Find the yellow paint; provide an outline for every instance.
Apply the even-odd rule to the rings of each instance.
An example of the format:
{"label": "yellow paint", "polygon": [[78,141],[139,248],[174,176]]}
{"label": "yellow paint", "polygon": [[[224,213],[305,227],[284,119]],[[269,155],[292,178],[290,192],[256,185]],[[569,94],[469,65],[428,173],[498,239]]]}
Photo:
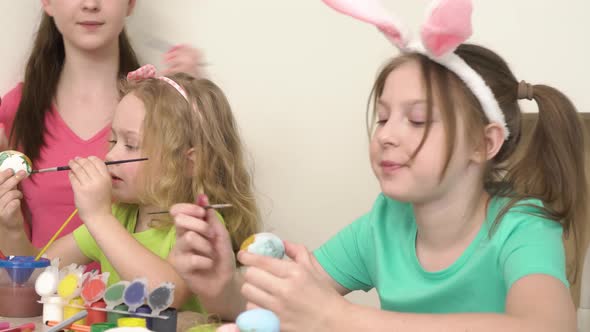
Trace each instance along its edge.
{"label": "yellow paint", "polygon": [[247,250],[248,247],[255,241],[255,237],[256,235],[254,234],[247,238],[241,245],[240,250]]}
{"label": "yellow paint", "polygon": [[76,290],[77,292],[78,286],[78,276],[74,274],[67,274],[58,285],[58,289],[57,292],[60,297],[65,298],[70,298],[75,295]]}
{"label": "yellow paint", "polygon": [[128,317],[118,318],[117,323],[118,327],[144,327],[144,329],[147,325],[146,320],[143,318]]}
{"label": "yellow paint", "polygon": [[[78,297],[73,299],[68,303],[75,306],[67,306],[69,305],[64,306],[63,314],[64,320],[65,320],[73,316],[79,312],[83,310],[83,309],[79,308],[84,305],[84,302],[82,298]],[[86,318],[84,318],[72,323],[74,324],[86,325]]]}

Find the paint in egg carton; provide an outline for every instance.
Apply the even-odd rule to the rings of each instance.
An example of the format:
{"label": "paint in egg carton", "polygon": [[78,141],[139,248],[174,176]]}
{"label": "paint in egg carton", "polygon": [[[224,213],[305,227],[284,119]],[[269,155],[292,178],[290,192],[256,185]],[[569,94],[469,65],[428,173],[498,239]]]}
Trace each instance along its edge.
{"label": "paint in egg carton", "polygon": [[[106,272],[101,274],[96,271],[84,272],[85,267],[72,264],[59,271],[59,259],[54,259],[48,267],[38,277],[34,288],[41,299],[41,303],[47,303],[48,299],[57,296],[61,298],[63,306],[85,309],[101,299],[106,303],[106,308],[93,308],[93,310],[124,314],[131,314],[138,317],[168,319],[169,316],[161,315],[161,311],[168,309],[173,302],[175,285],[170,282],[164,282],[149,293],[148,288],[147,278],[138,278],[132,281],[120,281],[107,287],[110,273]],[[145,304],[150,308],[151,312],[136,312],[136,310]],[[83,306],[69,303],[76,298],[81,298],[84,302]],[[125,311],[113,309],[118,305],[124,304],[129,308]]]}

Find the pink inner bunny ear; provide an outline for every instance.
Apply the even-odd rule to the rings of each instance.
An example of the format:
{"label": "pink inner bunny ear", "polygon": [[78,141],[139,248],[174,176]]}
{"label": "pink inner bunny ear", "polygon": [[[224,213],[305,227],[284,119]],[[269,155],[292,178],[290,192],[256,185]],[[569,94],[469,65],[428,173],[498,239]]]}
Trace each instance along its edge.
{"label": "pink inner bunny ear", "polygon": [[157,72],[155,67],[151,64],[147,64],[143,66],[134,71],[128,73],[127,75],[127,79],[130,80],[141,80],[147,78],[155,77],[156,73]]}
{"label": "pink inner bunny ear", "polygon": [[391,41],[398,47],[404,47],[404,37],[399,27],[398,28],[399,23],[394,20],[386,11],[382,6],[379,0],[323,0],[324,3],[335,10],[339,12],[357,19],[374,25]]}
{"label": "pink inner bunny ear", "polygon": [[421,33],[423,44],[430,53],[438,57],[453,51],[471,36],[472,32],[471,22],[472,4],[471,0],[436,0],[429,16],[423,26]]}

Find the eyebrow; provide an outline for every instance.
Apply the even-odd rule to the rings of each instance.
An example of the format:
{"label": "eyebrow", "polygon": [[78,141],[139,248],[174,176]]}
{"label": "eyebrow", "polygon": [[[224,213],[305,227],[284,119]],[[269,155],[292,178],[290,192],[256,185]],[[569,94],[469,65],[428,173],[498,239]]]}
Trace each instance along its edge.
{"label": "eyebrow", "polygon": [[[403,102],[403,106],[407,107],[412,106],[424,104],[427,104],[427,100],[423,99],[413,99],[405,102]],[[386,101],[382,99],[378,99],[376,103],[384,107],[389,110],[391,109],[391,108],[390,104]]]}
{"label": "eyebrow", "polygon": [[[133,136],[138,137],[139,135],[139,133],[135,131],[131,130],[121,130],[120,133],[124,136]],[[117,134],[118,131],[113,128],[111,128],[111,133],[116,134]]]}

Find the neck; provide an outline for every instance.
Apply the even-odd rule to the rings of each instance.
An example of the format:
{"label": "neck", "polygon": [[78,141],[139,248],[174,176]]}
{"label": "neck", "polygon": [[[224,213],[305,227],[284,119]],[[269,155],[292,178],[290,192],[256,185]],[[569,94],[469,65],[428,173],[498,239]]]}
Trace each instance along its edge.
{"label": "neck", "polygon": [[451,247],[456,244],[466,240],[472,240],[479,230],[485,219],[487,211],[487,203],[490,198],[488,194],[484,191],[483,186],[472,186],[473,190],[465,190],[465,186],[456,186],[454,191],[446,194],[443,198],[425,203],[414,204],[414,210],[418,231],[416,240],[422,247],[434,250],[442,250]]}
{"label": "neck", "polygon": [[147,214],[150,212],[158,211],[157,207],[146,205],[139,205],[138,212],[138,214],[136,226],[136,232],[144,231],[145,230],[149,228],[152,223],[153,218],[158,216]]}
{"label": "neck", "polygon": [[118,78],[119,64],[119,49],[118,40],[109,45],[97,50],[87,51],[74,47],[66,43],[66,56],[63,69],[60,78],[58,89],[65,91],[69,94],[103,96],[117,91],[117,87],[116,82]]}

